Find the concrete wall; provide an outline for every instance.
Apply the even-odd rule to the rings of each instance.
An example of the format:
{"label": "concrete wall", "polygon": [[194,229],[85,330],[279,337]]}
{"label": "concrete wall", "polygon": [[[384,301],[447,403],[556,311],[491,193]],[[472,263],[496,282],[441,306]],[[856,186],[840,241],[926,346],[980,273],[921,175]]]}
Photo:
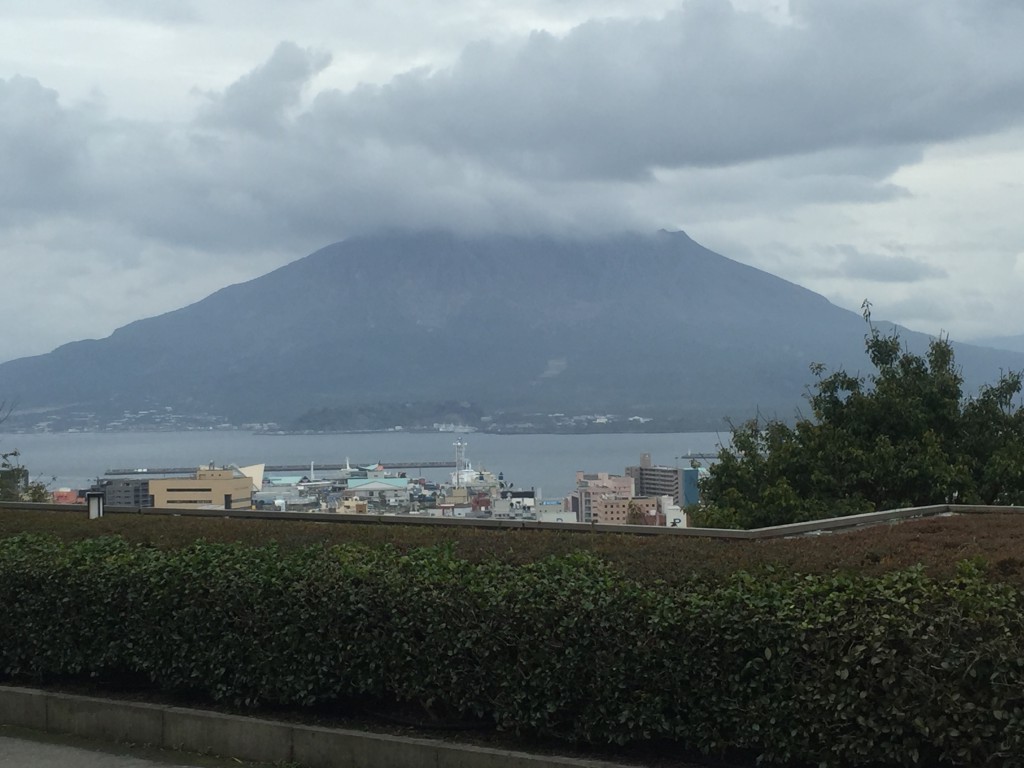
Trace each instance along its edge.
{"label": "concrete wall", "polygon": [[[462,526],[477,528],[518,528],[599,533],[621,533],[647,536],[660,535],[706,538],[760,540],[786,537],[823,531],[835,531],[894,522],[905,519],[950,514],[1023,513],[1024,507],[943,504],[875,512],[748,530],[622,525],[597,525],[590,523],[563,523],[517,520],[472,519],[418,515],[362,515],[354,514],[286,512],[263,510],[213,510],[105,508],[105,515],[132,514],[313,521],[343,524],[422,525]],[[88,514],[86,505],[37,504],[24,502],[0,502],[0,509],[17,509],[66,512],[75,510]]]}

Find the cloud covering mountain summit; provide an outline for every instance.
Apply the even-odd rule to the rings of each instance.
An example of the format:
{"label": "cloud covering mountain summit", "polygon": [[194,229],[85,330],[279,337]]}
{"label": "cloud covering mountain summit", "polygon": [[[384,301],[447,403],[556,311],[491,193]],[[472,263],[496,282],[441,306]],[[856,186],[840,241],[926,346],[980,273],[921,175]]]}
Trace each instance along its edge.
{"label": "cloud covering mountain summit", "polygon": [[[580,2],[529,1],[510,7],[459,0],[416,6],[311,0],[286,9],[267,2],[153,5],[48,1],[8,8],[0,56],[0,259],[8,268],[5,319],[21,318],[26,331],[0,341],[0,359],[44,350],[77,334],[103,335],[130,319],[199,299],[221,285],[253,277],[325,242],[396,226],[485,234],[585,234],[681,227],[749,264],[781,274],[853,309],[866,294],[895,309],[904,323],[949,328],[959,335],[996,331],[994,316],[1024,330],[1019,294],[1024,121],[1024,6],[1003,0],[890,2],[651,0]],[[118,299],[98,304],[81,297],[102,292]]]}

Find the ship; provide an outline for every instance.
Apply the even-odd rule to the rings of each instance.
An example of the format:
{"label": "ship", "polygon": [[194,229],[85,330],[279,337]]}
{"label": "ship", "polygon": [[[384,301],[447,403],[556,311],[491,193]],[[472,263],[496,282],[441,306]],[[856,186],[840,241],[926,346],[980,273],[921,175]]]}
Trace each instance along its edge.
{"label": "ship", "polygon": [[483,468],[475,469],[467,457],[465,451],[467,443],[460,439],[453,444],[455,451],[455,471],[450,474],[450,488],[465,488],[469,490],[489,490],[501,487],[504,478],[500,475],[496,476],[491,472]]}

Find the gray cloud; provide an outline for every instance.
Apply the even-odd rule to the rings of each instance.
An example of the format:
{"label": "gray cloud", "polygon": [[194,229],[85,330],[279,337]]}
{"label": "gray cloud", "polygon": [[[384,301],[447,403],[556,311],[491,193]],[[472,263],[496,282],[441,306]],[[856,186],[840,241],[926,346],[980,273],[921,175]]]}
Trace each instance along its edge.
{"label": "gray cloud", "polygon": [[88,162],[88,138],[92,128],[88,116],[82,111],[68,111],[60,106],[57,92],[45,88],[35,79],[17,76],[6,81],[0,80],[0,204],[0,220],[29,217],[61,210],[75,196],[83,164]]}
{"label": "gray cloud", "polygon": [[[884,303],[871,297],[873,319],[891,321],[896,317],[900,326],[935,334],[947,331],[950,323],[955,317],[958,309],[957,302],[947,301],[936,295],[917,292],[897,294],[885,297]],[[863,301],[862,294],[849,294],[843,298],[842,303],[849,305]]]}
{"label": "gray cloud", "polygon": [[[324,86],[366,48],[362,39],[324,52],[321,35],[261,47],[269,56],[262,64],[235,52],[234,73],[197,84],[194,112],[169,120],[119,118],[97,97],[69,102],[28,74],[0,78],[0,257],[54,253],[47,263],[59,280],[70,280],[74,255],[91,263],[75,280],[179,280],[175,294],[150,292],[129,317],[170,308],[208,286],[246,276],[348,235],[387,226],[440,227],[476,231],[585,231],[678,226],[732,239],[746,259],[796,279],[808,276],[838,295],[830,280],[868,279],[903,287],[946,275],[909,248],[860,241],[871,214],[856,219],[847,210],[898,205],[912,194],[900,170],[925,165],[934,147],[1024,126],[1023,5],[995,0],[833,3],[829,0],[793,0],[789,19],[737,11],[726,2],[695,0],[657,17],[629,17],[621,3],[602,2],[609,15],[552,33],[500,34],[431,59],[424,32],[410,58],[441,62],[345,89]],[[210,6],[176,16],[173,3],[161,3],[144,12],[120,0],[95,0],[90,10],[167,30],[187,21],[198,36],[210,14],[227,13]],[[842,208],[844,234],[816,233],[811,242],[775,249],[771,236],[749,236],[758,221],[835,222]],[[589,4],[539,0],[527,4],[526,18],[583,18]],[[355,14],[358,33],[382,39],[399,12],[390,6],[386,14]],[[160,267],[164,260],[210,270],[205,284]],[[482,29],[491,34],[506,17],[487,5]],[[286,28],[293,10],[267,6],[274,23]],[[59,17],[66,3],[46,0],[38,14]],[[1013,221],[992,236],[1018,244]],[[438,2],[415,11],[417,23],[443,8]],[[659,13],[663,2],[654,0],[627,13]],[[860,243],[852,252],[827,245],[835,241]],[[301,9],[321,11],[330,4],[309,0]],[[752,227],[745,239],[736,222]]]}
{"label": "gray cloud", "polygon": [[147,0],[141,3],[136,0],[99,0],[98,4],[101,10],[113,15],[127,18],[142,19],[171,24],[190,23],[198,21],[200,16],[191,0]]}
{"label": "gray cloud", "polygon": [[384,85],[321,91],[307,105],[304,96],[331,56],[282,42],[269,58],[220,92],[208,92],[194,119],[177,125],[115,120],[97,109],[63,107],[54,93],[23,77],[0,82],[0,105],[18,118],[0,126],[0,153],[10,171],[4,193],[11,207],[119,220],[138,235],[166,242],[221,249],[334,239],[356,230],[400,223],[477,229],[658,226],[651,198],[662,195],[687,209],[892,200],[905,192],[887,179],[898,168],[921,160],[922,145],[939,140],[997,129],[1024,114],[1024,58],[1000,52],[999,42],[1018,47],[1005,28],[1024,30],[1024,12],[996,2],[988,14],[947,0],[913,4],[865,3],[853,8],[812,0],[794,6],[795,24],[783,24],[715,2],[693,2],[659,19],[614,19],[586,22],[562,37],[540,32],[515,42],[471,44],[450,69],[409,71]]}
{"label": "gray cloud", "polygon": [[528,176],[642,178],[656,167],[712,167],[842,147],[877,145],[908,147],[907,163],[918,153],[920,144],[996,130],[1024,115],[1024,62],[1005,29],[1024,27],[1024,13],[997,3],[989,15],[953,2],[841,4],[812,0],[796,6],[797,24],[780,25],[758,15],[738,13],[722,2],[693,2],[659,20],[590,21],[560,38],[541,32],[507,45],[481,44],[468,47],[450,70],[410,72],[384,85],[322,95],[313,113],[354,133],[429,146],[439,152],[471,155]]}
{"label": "gray cloud", "polygon": [[844,255],[837,269],[839,275],[845,278],[887,283],[916,283],[924,280],[948,277],[948,273],[944,270],[916,260],[910,257],[898,255],[885,255],[874,253],[865,253],[850,245],[840,245],[835,247],[835,251]]}
{"label": "gray cloud", "polygon": [[[220,92],[207,93],[194,120],[176,125],[120,121],[87,109],[61,107],[55,93],[17,77],[0,85],[0,101],[20,122],[0,132],[0,150],[12,171],[6,195],[12,205],[122,220],[136,234],[171,243],[219,248],[337,238],[352,231],[397,223],[484,229],[642,226],[657,225],[646,199],[664,192],[683,207],[793,205],[801,202],[882,201],[904,193],[885,179],[904,164],[918,162],[926,142],[998,128],[1024,110],[1024,59],[992,51],[991,34],[1011,23],[1024,30],[1024,14],[996,4],[996,19],[947,0],[924,4],[867,3],[851,9],[815,0],[796,6],[797,24],[785,25],[717,3],[694,2],[660,19],[590,21],[559,37],[542,32],[508,44],[471,44],[450,69],[407,71],[384,86],[322,91],[305,107],[303,95],[331,57],[284,42],[262,63]],[[615,203],[618,196],[642,202],[631,210]]]}
{"label": "gray cloud", "polygon": [[72,12],[78,14],[80,18],[113,17],[148,20],[164,23],[194,22],[198,17],[193,2],[189,0],[147,0],[143,3],[132,0],[42,0],[35,0],[31,3],[25,3],[20,0],[0,0],[0,11],[7,17],[65,18]]}
{"label": "gray cloud", "polygon": [[200,111],[199,123],[245,132],[272,132],[276,134],[285,128],[289,112],[299,105],[303,90],[314,76],[330,65],[330,54],[304,50],[292,42],[284,42],[277,47],[267,62],[233,83],[221,94],[208,94],[209,103]]}

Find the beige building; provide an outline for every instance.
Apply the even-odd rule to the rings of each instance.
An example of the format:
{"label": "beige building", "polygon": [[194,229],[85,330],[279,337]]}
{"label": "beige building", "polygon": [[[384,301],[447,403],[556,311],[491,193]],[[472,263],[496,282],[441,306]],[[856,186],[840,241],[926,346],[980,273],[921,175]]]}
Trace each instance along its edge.
{"label": "beige building", "polygon": [[237,468],[219,468],[212,466],[199,468],[193,477],[152,478],[149,482],[149,491],[155,508],[197,509],[201,508],[246,509],[251,508],[254,485],[254,479]]}
{"label": "beige building", "polygon": [[354,498],[343,498],[338,501],[337,506],[337,512],[347,514],[368,514],[368,504],[366,500]]}
{"label": "beige building", "polygon": [[607,514],[612,510],[606,504],[614,500],[622,500],[627,501],[634,496],[634,480],[630,477],[611,475],[605,472],[589,473],[578,471],[576,475],[576,490],[563,501],[564,512],[567,518],[586,523],[606,521],[600,517],[600,511],[596,517],[594,507],[596,502],[605,502],[604,508]]}
{"label": "beige building", "polygon": [[663,525],[665,518],[663,503],[672,499],[662,500],[648,494],[636,494],[635,480],[631,475],[621,476],[603,472],[599,473],[576,472],[576,490],[564,499],[562,505],[562,516],[564,520],[600,524],[624,524]]}
{"label": "beige building", "polygon": [[[649,520],[656,519],[657,511],[657,500],[653,498],[639,497],[626,498],[608,495],[594,498],[591,503],[591,522],[603,524],[648,524]],[[630,518],[630,511],[635,511],[638,516],[635,520]]]}

